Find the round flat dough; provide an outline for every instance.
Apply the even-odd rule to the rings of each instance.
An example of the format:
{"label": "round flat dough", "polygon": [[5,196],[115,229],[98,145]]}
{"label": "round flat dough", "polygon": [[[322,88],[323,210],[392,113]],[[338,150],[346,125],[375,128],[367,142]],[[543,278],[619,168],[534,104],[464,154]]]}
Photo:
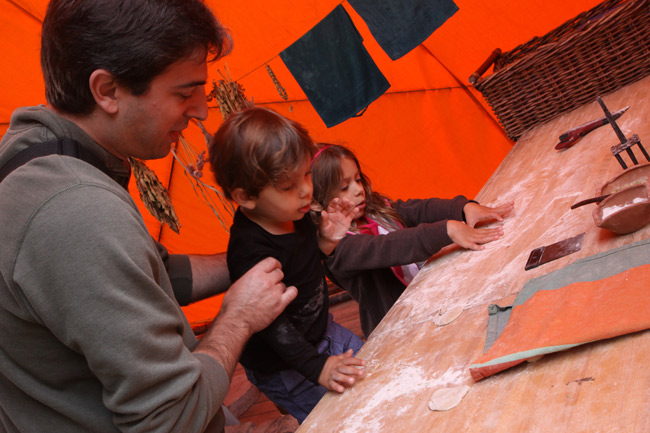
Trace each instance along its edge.
{"label": "round flat dough", "polygon": [[458,405],[470,389],[470,385],[463,385],[454,387],[440,388],[433,393],[428,405],[432,411],[444,411],[452,409]]}
{"label": "round flat dough", "polygon": [[437,326],[444,326],[452,322],[458,318],[464,310],[462,306],[457,306],[450,309],[442,309],[434,316],[433,321]]}

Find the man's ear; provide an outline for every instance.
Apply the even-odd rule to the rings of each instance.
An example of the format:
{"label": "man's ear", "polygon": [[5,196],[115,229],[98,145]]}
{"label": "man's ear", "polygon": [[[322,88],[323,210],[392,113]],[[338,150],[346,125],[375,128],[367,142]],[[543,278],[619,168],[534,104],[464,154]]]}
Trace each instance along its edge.
{"label": "man's ear", "polygon": [[92,72],[89,81],[90,89],[98,106],[106,112],[110,114],[115,114],[118,110],[118,100],[117,95],[118,85],[113,75],[104,69],[99,69]]}
{"label": "man's ear", "polygon": [[256,205],[256,201],[255,197],[250,196],[241,188],[235,188],[231,193],[233,200],[241,207],[248,210],[253,210]]}

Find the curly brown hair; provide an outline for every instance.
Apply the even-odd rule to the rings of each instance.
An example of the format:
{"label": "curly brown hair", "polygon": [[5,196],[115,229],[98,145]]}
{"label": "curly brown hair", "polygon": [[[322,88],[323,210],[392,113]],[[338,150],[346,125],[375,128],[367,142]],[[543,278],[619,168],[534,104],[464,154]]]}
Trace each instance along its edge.
{"label": "curly brown hair", "polygon": [[234,188],[241,188],[249,197],[257,197],[260,191],[267,185],[277,186],[293,175],[303,161],[311,159],[315,152],[315,145],[308,133],[299,123],[287,118],[272,110],[255,105],[242,110],[234,112],[227,118],[214,135],[209,145],[209,161],[216,180],[226,197],[231,201]]}

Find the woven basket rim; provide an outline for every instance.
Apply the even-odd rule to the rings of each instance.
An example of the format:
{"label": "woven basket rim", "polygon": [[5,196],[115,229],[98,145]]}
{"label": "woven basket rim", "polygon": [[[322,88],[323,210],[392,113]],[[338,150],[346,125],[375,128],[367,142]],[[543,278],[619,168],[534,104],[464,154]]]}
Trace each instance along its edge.
{"label": "woven basket rim", "polygon": [[[647,0],[608,0],[601,3],[583,14],[590,12],[595,15],[585,20],[579,26],[579,31],[573,30],[565,33],[559,38],[537,46],[533,50],[522,55],[518,58],[496,70],[492,73],[488,75],[480,77],[474,85],[478,88],[483,82],[488,82],[496,76],[500,76],[518,68],[525,67],[532,57],[539,59],[550,54],[566,45],[575,43],[576,39],[589,38],[591,33],[595,29],[606,25],[620,15],[628,12],[628,10],[636,7],[640,8],[649,1]],[[574,18],[541,37],[537,36],[507,52],[501,54],[499,58],[507,57],[509,54],[519,50],[527,44],[544,39],[546,35],[553,34],[557,29],[575,23],[576,18]]]}

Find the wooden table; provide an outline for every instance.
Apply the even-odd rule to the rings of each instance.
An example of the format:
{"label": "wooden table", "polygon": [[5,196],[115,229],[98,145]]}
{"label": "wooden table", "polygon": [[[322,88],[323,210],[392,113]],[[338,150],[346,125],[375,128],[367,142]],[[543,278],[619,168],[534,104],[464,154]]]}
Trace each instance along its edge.
{"label": "wooden table", "polygon": [[[535,363],[525,363],[477,382],[472,381],[468,368],[484,351],[488,304],[512,301],[528,280],[561,268],[581,258],[650,237],[650,226],[628,235],[620,236],[595,226],[592,216],[595,203],[570,211],[570,206],[576,202],[597,195],[600,186],[623,170],[609,150],[619,142],[612,128],[606,125],[590,133],[570,149],[560,152],[554,149],[560,133],[605,115],[595,101],[529,131],[518,141],[476,198],[483,204],[492,205],[514,200],[515,212],[503,223],[505,235],[482,251],[461,250],[452,246],[438,254],[425,266],[367,341],[358,356],[367,361],[367,376],[354,387],[339,395],[328,393],[297,431],[301,433],[420,432],[571,432],[650,432],[650,332],[642,332],[589,344],[547,356]],[[617,122],[625,135],[638,134],[643,145],[650,148],[650,82],[650,77],[602,97],[611,113],[626,106],[632,106]],[[528,271],[523,269],[531,250],[584,232],[583,248],[578,252]],[[427,407],[430,397],[439,387],[471,384],[470,390],[458,406],[448,411],[434,412]],[[458,306],[465,308],[460,317],[446,326],[438,327],[431,321],[441,308],[449,309]],[[641,163],[646,162],[635,145],[635,154]]]}

